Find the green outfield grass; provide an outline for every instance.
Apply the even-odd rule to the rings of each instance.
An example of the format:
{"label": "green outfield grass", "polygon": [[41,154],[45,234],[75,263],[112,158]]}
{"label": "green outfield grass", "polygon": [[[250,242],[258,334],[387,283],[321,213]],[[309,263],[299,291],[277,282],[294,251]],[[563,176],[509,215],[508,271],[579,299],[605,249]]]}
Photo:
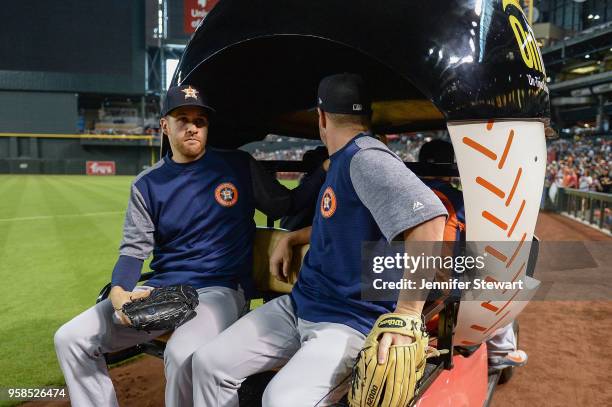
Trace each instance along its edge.
{"label": "green outfield grass", "polygon": [[[3,286],[0,333],[0,387],[24,387],[63,384],[63,379],[53,349],[53,335],[58,327],[94,303],[100,289],[109,281],[120,241],[124,213],[127,203],[132,177],[42,176],[0,175],[0,274]],[[265,225],[265,217],[258,212],[255,218],[258,225]],[[286,183],[294,187],[295,181]]]}

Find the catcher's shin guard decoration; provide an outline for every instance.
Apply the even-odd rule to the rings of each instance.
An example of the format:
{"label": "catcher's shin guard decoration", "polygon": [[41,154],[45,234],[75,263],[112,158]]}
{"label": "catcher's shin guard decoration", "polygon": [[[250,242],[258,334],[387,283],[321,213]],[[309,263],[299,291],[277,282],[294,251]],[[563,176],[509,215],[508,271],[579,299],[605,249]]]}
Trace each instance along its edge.
{"label": "catcher's shin guard decoration", "polygon": [[[418,384],[424,373],[427,357],[440,355],[436,350],[428,346],[428,337],[420,317],[410,316],[394,313],[388,313],[379,317],[367,338],[354,366],[348,398],[351,407],[363,407],[384,406],[388,407],[407,406],[413,399],[418,389]],[[379,364],[377,358],[380,337],[385,333],[397,333],[413,337],[413,342],[407,345],[392,345],[385,364]]]}
{"label": "catcher's shin guard decoration", "polygon": [[196,313],[195,309],[199,302],[197,291],[191,285],[177,285],[153,289],[149,296],[137,300],[123,305],[122,311],[128,318],[132,327],[138,330],[151,331],[166,331],[174,329],[195,317]]}
{"label": "catcher's shin guard decoration", "polygon": [[543,123],[539,121],[492,121],[465,124],[449,123],[448,127],[456,157],[464,194],[467,241],[473,242],[477,253],[485,253],[484,281],[524,281],[523,289],[481,290],[476,298],[463,298],[459,310],[454,343],[458,345],[475,345],[487,339],[498,329],[513,321],[526,305],[540,283],[525,275],[530,247],[538,215],[546,164],[546,149]]}

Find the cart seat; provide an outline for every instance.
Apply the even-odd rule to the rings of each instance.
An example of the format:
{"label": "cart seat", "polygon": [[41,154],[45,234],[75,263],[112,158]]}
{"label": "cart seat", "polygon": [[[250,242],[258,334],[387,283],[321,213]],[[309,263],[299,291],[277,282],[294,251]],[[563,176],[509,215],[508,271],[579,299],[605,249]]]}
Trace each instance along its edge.
{"label": "cart seat", "polygon": [[253,260],[253,275],[255,286],[259,294],[264,298],[268,295],[273,294],[286,294],[290,292],[294,283],[295,283],[304,257],[310,245],[304,245],[293,248],[293,256],[289,271],[289,283],[282,282],[278,280],[270,274],[270,257],[274,249],[282,237],[287,235],[289,232],[282,229],[274,228],[257,228],[254,241]]}

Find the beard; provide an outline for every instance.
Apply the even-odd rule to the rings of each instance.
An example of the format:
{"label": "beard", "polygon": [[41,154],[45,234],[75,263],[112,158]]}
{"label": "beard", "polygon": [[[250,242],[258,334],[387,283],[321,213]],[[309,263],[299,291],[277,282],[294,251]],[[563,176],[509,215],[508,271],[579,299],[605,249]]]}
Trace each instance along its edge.
{"label": "beard", "polygon": [[182,155],[187,158],[193,159],[198,157],[204,151],[205,147],[204,137],[200,137],[188,136],[187,135],[178,143],[177,148]]}
{"label": "beard", "polygon": [[204,145],[198,139],[197,143],[195,142],[187,142],[183,143],[181,147],[181,151],[184,156],[193,158],[196,157],[201,154],[201,153],[204,149]]}

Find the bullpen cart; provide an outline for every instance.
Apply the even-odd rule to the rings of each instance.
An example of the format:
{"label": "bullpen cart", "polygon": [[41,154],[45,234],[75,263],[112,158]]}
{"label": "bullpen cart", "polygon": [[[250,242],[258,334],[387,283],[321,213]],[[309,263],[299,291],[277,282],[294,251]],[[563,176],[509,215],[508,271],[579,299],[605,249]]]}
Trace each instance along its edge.
{"label": "bullpen cart", "polygon": [[[518,0],[433,0],[425,2],[390,0],[379,2],[336,0],[310,2],[299,0],[223,0],[208,14],[191,39],[176,70],[172,84],[191,84],[203,89],[219,113],[210,128],[208,145],[234,149],[272,134],[312,139],[319,138],[315,102],[317,85],[324,76],[342,72],[357,72],[366,79],[373,97],[373,131],[379,135],[430,130],[449,130],[458,163],[434,164],[405,163],[419,176],[460,176],[466,209],[467,241],[482,242],[482,249],[490,254],[486,264],[488,281],[530,279],[529,290],[498,292],[495,296],[459,302],[445,301],[425,305],[425,320],[438,322],[431,336],[437,347],[450,350],[449,354],[429,360],[416,406],[487,406],[498,380],[507,381],[512,371],[488,375],[486,341],[497,329],[513,322],[528,302],[538,284],[531,277],[537,255],[537,245],[524,244],[532,241],[542,192],[546,159],[544,128],[549,114],[549,97],[541,54]],[[268,258],[283,231],[269,226],[255,231],[254,272],[258,290],[264,300],[290,291],[292,285],[276,281],[268,273]],[[242,405],[257,405],[270,373],[247,379],[241,393]],[[111,363],[142,352],[163,356],[164,337],[107,357]],[[303,172],[302,162],[265,161],[270,172]],[[307,248],[303,246],[292,267],[294,281]],[[99,299],[105,298],[110,288],[106,286]],[[169,146],[164,139],[162,154]]]}

